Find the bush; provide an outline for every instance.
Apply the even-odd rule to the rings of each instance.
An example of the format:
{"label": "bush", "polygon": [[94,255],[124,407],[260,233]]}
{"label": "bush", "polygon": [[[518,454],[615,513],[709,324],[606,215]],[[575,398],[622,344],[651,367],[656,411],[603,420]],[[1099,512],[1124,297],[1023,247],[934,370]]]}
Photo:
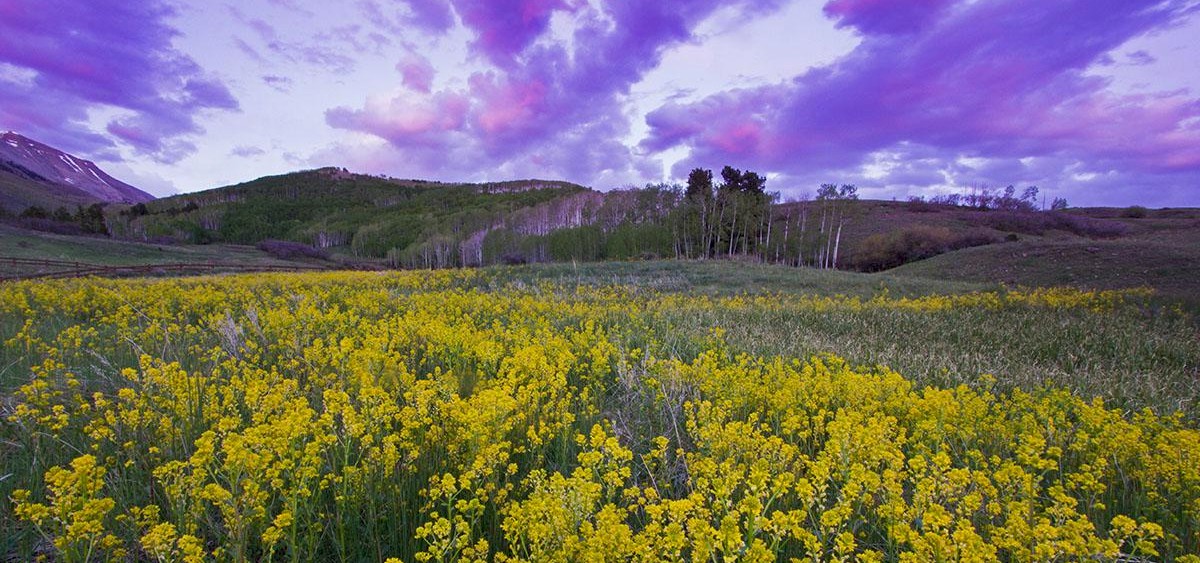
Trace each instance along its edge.
{"label": "bush", "polygon": [[997,230],[1030,235],[1041,235],[1050,230],[1059,230],[1090,238],[1115,238],[1128,232],[1128,227],[1120,222],[1077,215],[1061,212],[1040,212],[998,211],[986,215],[983,219],[987,225]]}
{"label": "bush", "polygon": [[969,231],[965,233],[954,233],[949,228],[919,225],[888,233],[873,235],[864,240],[851,260],[851,266],[856,269],[870,272],[884,270],[954,250],[997,242],[997,237],[985,231]]}
{"label": "bush", "polygon": [[1115,221],[1057,212],[1048,213],[1054,223],[1054,228],[1089,238],[1114,238],[1125,235],[1130,228],[1125,224]]}
{"label": "bush", "polygon": [[302,258],[311,258],[324,260],[329,258],[328,254],[325,250],[316,248],[306,244],[290,241],[268,239],[258,243],[257,248],[274,256],[281,259],[290,260]]}
{"label": "bush", "polygon": [[506,265],[521,265],[529,263],[527,257],[523,254],[515,252],[509,252],[503,254],[501,257],[501,262]]}
{"label": "bush", "polygon": [[192,244],[206,245],[215,242],[217,239],[213,232],[199,225],[189,225],[187,235]]}
{"label": "bush", "polygon": [[138,203],[118,213],[123,216],[140,217],[149,214],[149,211],[145,203]]}
{"label": "bush", "polygon": [[906,202],[905,207],[909,212],[922,213],[937,212],[940,206],[939,204],[927,201],[921,196],[910,196]]}
{"label": "bush", "polygon": [[34,219],[46,219],[50,218],[50,213],[45,209],[39,206],[34,205],[27,208],[20,214],[20,217]]}
{"label": "bush", "polygon": [[1123,210],[1120,217],[1129,218],[1145,218],[1148,214],[1147,208],[1139,205],[1133,205]]}
{"label": "bush", "polygon": [[22,228],[54,234],[72,236],[84,236],[90,234],[79,225],[73,222],[65,222],[47,218],[23,216],[10,222]]}

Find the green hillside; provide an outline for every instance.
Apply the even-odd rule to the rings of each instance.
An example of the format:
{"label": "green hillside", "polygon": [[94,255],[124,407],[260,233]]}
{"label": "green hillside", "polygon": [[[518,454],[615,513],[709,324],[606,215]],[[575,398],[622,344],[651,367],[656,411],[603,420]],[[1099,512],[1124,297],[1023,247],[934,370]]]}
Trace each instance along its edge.
{"label": "green hillside", "polygon": [[1109,239],[1092,239],[1081,237],[1029,237],[1010,242],[965,249],[906,264],[888,271],[889,275],[960,281],[1004,283],[1013,286],[1070,286],[1094,289],[1113,289],[1137,287],[1151,287],[1164,297],[1185,302],[1200,308],[1200,209],[1153,210],[1140,217],[1122,217],[1127,211],[1116,209],[1082,209],[1074,212],[1082,216],[1117,221],[1129,228],[1125,235]]}
{"label": "green hillside", "polygon": [[116,235],[144,239],[169,238],[194,243],[219,242],[250,245],[270,238],[297,241],[360,258],[389,259],[394,265],[436,267],[459,264],[460,243],[479,232],[494,228],[514,212],[587,191],[570,183],[532,180],[489,184],[455,184],[382,178],[348,173],[341,169],[328,168],[262,178],[242,184],[162,199],[110,213],[110,228]]}

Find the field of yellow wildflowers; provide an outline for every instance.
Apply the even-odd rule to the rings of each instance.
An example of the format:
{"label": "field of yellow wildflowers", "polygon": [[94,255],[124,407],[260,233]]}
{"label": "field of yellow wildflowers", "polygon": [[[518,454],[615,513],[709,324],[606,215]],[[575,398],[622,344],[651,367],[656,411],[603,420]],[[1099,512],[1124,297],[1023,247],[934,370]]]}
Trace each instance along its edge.
{"label": "field of yellow wildflowers", "polygon": [[1034,290],[909,297],[788,294],[709,296],[626,286],[507,280],[485,270],[393,273],[270,274],[161,280],[24,282],[0,285],[0,556],[21,560],[330,561],[961,561],[1200,560],[1200,433],[1197,429],[1197,343],[1194,323],[1143,307],[1144,293]]}

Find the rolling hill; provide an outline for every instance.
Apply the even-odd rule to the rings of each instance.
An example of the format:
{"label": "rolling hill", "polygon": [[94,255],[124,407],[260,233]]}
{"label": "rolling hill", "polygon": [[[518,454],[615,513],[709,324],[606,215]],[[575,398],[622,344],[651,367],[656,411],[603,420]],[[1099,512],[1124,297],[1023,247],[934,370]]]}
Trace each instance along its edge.
{"label": "rolling hill", "polygon": [[1070,286],[1091,289],[1115,289],[1150,286],[1163,296],[1200,307],[1200,209],[1151,210],[1138,217],[1122,217],[1123,210],[1108,208],[1075,210],[1079,216],[1118,222],[1129,229],[1123,236],[1105,239],[1063,236],[1032,237],[960,250],[909,263],[887,271],[889,275],[972,282],[996,282],[1014,286]]}
{"label": "rolling hill", "polygon": [[429,267],[484,263],[493,258],[486,235],[497,229],[548,229],[571,225],[572,218],[568,215],[549,217],[551,209],[598,195],[594,191],[566,182],[531,180],[481,184],[460,184],[384,178],[350,173],[343,169],[326,168],[263,178],[231,186],[166,198],[134,206],[109,215],[110,227],[116,235],[139,239],[250,244],[273,239],[296,241],[360,258],[386,259],[394,265]]}

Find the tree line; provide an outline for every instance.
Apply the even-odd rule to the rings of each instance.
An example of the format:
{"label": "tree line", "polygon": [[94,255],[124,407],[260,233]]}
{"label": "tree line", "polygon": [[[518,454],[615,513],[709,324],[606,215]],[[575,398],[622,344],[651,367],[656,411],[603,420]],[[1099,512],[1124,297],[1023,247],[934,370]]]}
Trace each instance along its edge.
{"label": "tree line", "polygon": [[592,208],[582,211],[583,218],[564,228],[547,228],[569,222],[552,214],[539,216],[544,228],[509,223],[489,231],[484,238],[478,265],[535,261],[588,261],[637,258],[709,259],[743,257],[760,261],[821,268],[837,268],[842,251],[842,230],[857,213],[857,188],[853,185],[822,184],[813,200],[781,203],[779,193],[766,191],[767,178],[755,172],[725,166],[717,177],[710,169],[696,168],[689,173],[686,185],[668,184],[651,185],[641,189],[617,190],[592,201]]}
{"label": "tree line", "polygon": [[29,206],[19,214],[18,219],[23,226],[36,230],[69,235],[109,235],[105,218],[104,203],[95,203],[86,206],[78,205],[75,212],[69,211],[65,206],[61,206],[52,211],[38,205]]}

